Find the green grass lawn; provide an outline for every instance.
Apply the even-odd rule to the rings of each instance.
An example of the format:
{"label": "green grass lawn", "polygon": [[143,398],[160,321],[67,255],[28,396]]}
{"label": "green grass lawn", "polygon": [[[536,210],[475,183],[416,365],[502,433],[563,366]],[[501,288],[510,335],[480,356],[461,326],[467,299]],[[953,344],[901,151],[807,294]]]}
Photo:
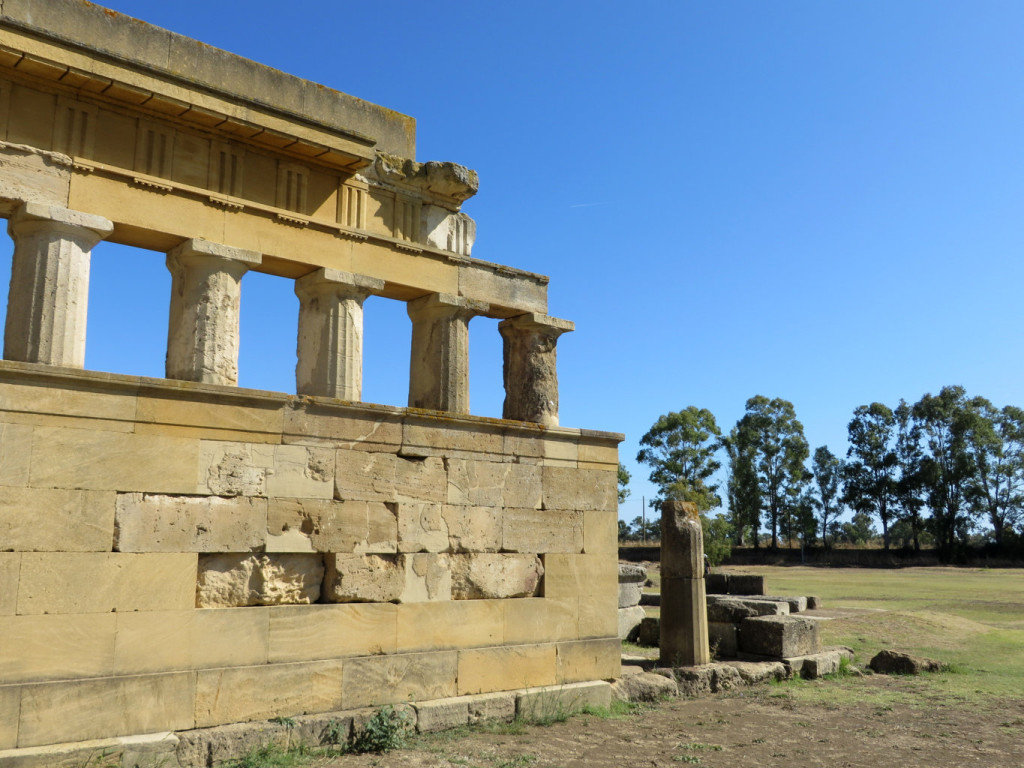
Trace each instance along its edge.
{"label": "green grass lawn", "polygon": [[816,595],[822,598],[825,611],[838,611],[841,615],[822,624],[823,643],[852,646],[857,655],[857,662],[864,665],[879,649],[888,648],[932,658],[953,666],[950,673],[922,676],[907,693],[964,702],[1024,697],[1024,569],[911,568],[888,570],[874,569],[752,566],[721,569],[726,572],[765,574],[770,595]]}

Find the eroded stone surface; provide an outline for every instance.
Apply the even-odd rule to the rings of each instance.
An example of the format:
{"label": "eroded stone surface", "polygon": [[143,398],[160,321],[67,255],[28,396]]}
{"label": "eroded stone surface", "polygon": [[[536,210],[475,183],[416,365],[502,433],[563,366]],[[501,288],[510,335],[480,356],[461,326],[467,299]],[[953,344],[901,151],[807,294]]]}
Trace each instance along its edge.
{"label": "eroded stone surface", "polygon": [[323,558],[317,554],[268,554],[213,554],[200,556],[196,607],[203,608],[267,605],[306,604],[315,603],[319,599],[324,575]]}
{"label": "eroded stone surface", "polygon": [[405,576],[404,559],[396,555],[375,555],[334,554],[325,556],[326,566],[324,586],[324,599],[330,602],[397,602],[401,596],[405,586]]}
{"label": "eroded stone surface", "polygon": [[264,544],[267,509],[267,500],[251,497],[224,498],[215,496],[181,496],[157,494],[128,493],[117,495],[114,550],[124,552],[242,552],[262,549]]}
{"label": "eroded stone surface", "polygon": [[540,559],[534,555],[503,553],[479,553],[452,556],[452,598],[458,600],[531,597],[538,593],[544,569]]}

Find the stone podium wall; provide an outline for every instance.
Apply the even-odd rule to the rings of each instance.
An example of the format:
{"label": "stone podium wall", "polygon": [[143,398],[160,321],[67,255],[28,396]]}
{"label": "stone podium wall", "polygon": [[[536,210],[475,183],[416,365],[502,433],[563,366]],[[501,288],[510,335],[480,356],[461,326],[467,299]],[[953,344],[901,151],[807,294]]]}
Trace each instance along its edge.
{"label": "stone podium wall", "polygon": [[615,677],[618,673],[616,479],[618,435],[197,384],[3,362],[0,371],[0,750],[466,694]]}

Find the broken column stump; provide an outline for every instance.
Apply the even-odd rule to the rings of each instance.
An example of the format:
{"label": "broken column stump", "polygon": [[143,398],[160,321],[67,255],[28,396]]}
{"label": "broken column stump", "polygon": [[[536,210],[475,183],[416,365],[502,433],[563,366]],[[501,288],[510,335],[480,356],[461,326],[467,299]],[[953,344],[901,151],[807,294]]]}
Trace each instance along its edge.
{"label": "broken column stump", "polygon": [[664,666],[696,666],[710,663],[705,585],[702,530],[697,508],[694,503],[669,500],[662,503],[661,533],[661,579],[660,664]]}

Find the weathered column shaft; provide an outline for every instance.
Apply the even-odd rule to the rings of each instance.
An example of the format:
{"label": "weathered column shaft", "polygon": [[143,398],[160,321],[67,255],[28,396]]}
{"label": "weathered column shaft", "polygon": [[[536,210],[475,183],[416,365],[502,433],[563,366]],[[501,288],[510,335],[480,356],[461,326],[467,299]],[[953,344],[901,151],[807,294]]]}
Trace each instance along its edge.
{"label": "weathered column shaft", "polygon": [[488,304],[446,294],[432,294],[410,302],[406,308],[413,324],[410,365],[409,407],[464,413],[469,413],[468,325],[473,316],[487,311]]}
{"label": "weathered column shaft", "polygon": [[710,663],[704,570],[702,528],[696,505],[690,502],[666,501],[662,503],[661,532],[661,580],[660,661],[661,666],[696,666]]}
{"label": "weathered column shaft", "polygon": [[80,368],[84,367],[90,262],[90,250],[113,230],[112,222],[101,217],[39,203],[24,203],[10,219],[7,228],[14,241],[14,248],[4,341],[4,359]]}
{"label": "weathered column shaft", "polygon": [[167,254],[167,266],[172,275],[172,285],[166,366],[166,378],[236,386],[238,377],[240,288],[241,278],[250,267],[261,262],[262,254],[200,240],[188,240]]}
{"label": "weathered column shaft", "polygon": [[361,401],[363,316],[363,303],[370,294],[383,289],[384,280],[328,269],[321,269],[297,280],[294,291],[300,300],[298,331],[296,379],[297,393],[331,397],[353,401]]}
{"label": "weathered column shaft", "polygon": [[572,322],[530,312],[498,323],[503,340],[503,365],[505,392],[503,418],[557,426],[559,401],[556,361],[556,346],[559,335],[575,329]]}

